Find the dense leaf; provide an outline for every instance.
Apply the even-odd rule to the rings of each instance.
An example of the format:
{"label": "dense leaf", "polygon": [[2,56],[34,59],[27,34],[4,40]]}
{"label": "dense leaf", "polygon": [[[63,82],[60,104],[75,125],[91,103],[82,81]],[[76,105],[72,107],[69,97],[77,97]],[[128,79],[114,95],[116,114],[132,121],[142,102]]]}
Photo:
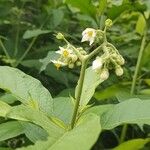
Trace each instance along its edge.
{"label": "dense leaf", "polygon": [[143,15],[141,13],[141,16],[140,14],[137,22],[136,25],[136,32],[140,34],[142,36],[144,34],[146,26],[146,21]]}
{"label": "dense leaf", "polygon": [[[76,149],[85,150],[89,150],[96,141],[98,137],[101,130],[101,128],[99,122],[100,121],[98,116],[93,114],[88,114],[90,115],[86,116],[79,121],[79,123],[73,130],[67,131],[61,136],[58,138],[53,140],[49,139],[47,141],[41,142],[37,142],[34,146],[30,146],[26,148],[21,148],[17,150],[33,150],[37,149],[44,150],[78,150]],[[90,133],[89,131],[90,129]]]}
{"label": "dense leaf", "polygon": [[63,121],[68,124],[72,121],[71,120],[73,113],[74,105],[72,100],[70,99],[72,98],[66,97],[57,97],[59,98],[55,98],[54,101],[54,114],[55,116]]}
{"label": "dense leaf", "polygon": [[112,129],[116,127],[125,123],[135,124],[140,123],[146,124],[150,124],[150,100],[131,99],[130,99],[125,101],[124,101],[118,104],[117,104],[107,112],[105,113],[101,116],[101,120],[102,128],[105,129]]}
{"label": "dense leaf", "polygon": [[4,123],[0,124],[0,141],[6,140],[10,138],[12,138],[19,135],[24,133],[24,129],[21,124],[17,121],[11,121]]}
{"label": "dense leaf", "polygon": [[46,30],[37,29],[33,30],[28,30],[24,33],[23,37],[24,39],[28,39],[39,36],[39,35],[46,34],[52,32],[50,30]]}
{"label": "dense leaf", "polygon": [[92,4],[91,0],[83,0],[85,1],[77,0],[66,0],[64,1],[68,4],[72,4],[71,5],[80,9],[80,11],[88,14],[92,16],[95,16],[96,12],[96,7],[93,5]]}
{"label": "dense leaf", "polygon": [[25,104],[31,106],[31,107],[41,111],[45,112],[50,115],[52,113],[53,109],[53,100],[50,94],[47,89],[43,87],[41,83],[36,79],[28,75],[17,69],[5,66],[0,66],[0,88],[5,90],[9,92],[14,96],[20,101]]}
{"label": "dense leaf", "polygon": [[21,122],[22,127],[23,125],[25,136],[26,134],[26,137],[34,143],[39,140],[46,140],[48,136],[48,133],[42,128],[36,125],[29,123]]}
{"label": "dense leaf", "polygon": [[127,141],[121,144],[112,150],[124,150],[122,149],[131,150],[138,150],[143,148],[146,143],[150,142],[150,139],[148,138],[146,139],[135,139]]}

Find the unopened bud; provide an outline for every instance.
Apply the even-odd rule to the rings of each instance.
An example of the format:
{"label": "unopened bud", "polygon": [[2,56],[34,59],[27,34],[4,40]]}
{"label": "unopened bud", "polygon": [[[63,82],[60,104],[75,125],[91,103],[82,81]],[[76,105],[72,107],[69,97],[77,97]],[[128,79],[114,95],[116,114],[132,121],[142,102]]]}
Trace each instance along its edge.
{"label": "unopened bud", "polygon": [[77,61],[78,57],[75,55],[71,55],[71,59],[73,63]]}
{"label": "unopened bud", "polygon": [[81,64],[81,61],[77,61],[76,64],[77,66],[81,66],[82,62]]}
{"label": "unopened bud", "polygon": [[111,19],[107,19],[105,22],[105,26],[110,28],[112,25],[113,24]]}
{"label": "unopened bud", "polygon": [[63,39],[64,39],[64,35],[62,33],[58,33],[56,36],[56,38],[60,40]]}
{"label": "unopened bud", "polygon": [[74,68],[74,65],[75,64],[72,63],[68,64],[68,66],[71,70],[72,69]]}
{"label": "unopened bud", "polygon": [[106,68],[102,70],[100,76],[101,79],[104,80],[108,79],[109,75],[109,73],[108,68],[107,70]]}
{"label": "unopened bud", "polygon": [[123,70],[119,65],[115,70],[116,75],[118,76],[122,76],[123,74]]}

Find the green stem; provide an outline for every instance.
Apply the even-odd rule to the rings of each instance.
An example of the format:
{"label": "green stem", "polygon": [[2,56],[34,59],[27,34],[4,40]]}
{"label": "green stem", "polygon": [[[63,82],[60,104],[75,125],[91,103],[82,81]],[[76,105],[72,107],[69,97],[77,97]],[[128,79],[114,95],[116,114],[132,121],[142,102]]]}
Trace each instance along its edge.
{"label": "green stem", "polygon": [[16,68],[20,63],[26,56],[32,47],[35,42],[37,38],[38,37],[34,37],[28,47],[24,53],[18,61],[15,66]]}
{"label": "green stem", "polygon": [[16,56],[18,52],[18,48],[19,38],[20,29],[20,25],[17,25],[16,37],[15,44],[14,56]]}
{"label": "green stem", "polygon": [[10,59],[10,55],[8,54],[7,50],[4,45],[1,39],[0,40],[0,46],[1,46],[3,51],[8,59]]}
{"label": "green stem", "polygon": [[[142,58],[144,49],[145,48],[146,36],[147,31],[146,28],[142,39],[142,40],[140,49],[138,57],[136,66],[135,71],[133,77],[131,88],[130,94],[133,95],[135,91],[136,84],[137,78],[140,68]],[[120,143],[124,142],[126,135],[128,127],[128,125],[127,124],[123,125],[123,126],[120,139]]]}
{"label": "green stem", "polygon": [[75,106],[72,119],[71,124],[71,129],[73,129],[76,122],[78,116],[78,112],[80,101],[82,91],[84,80],[86,68],[89,60],[99,52],[102,48],[104,44],[102,44],[98,47],[92,52],[88,55],[83,58],[82,60],[82,64],[81,68],[80,75],[78,83],[78,88],[76,93],[77,93],[75,98],[76,100]]}
{"label": "green stem", "polygon": [[73,115],[71,123],[71,129],[73,129],[74,125],[75,125],[78,113],[79,106],[82,90],[84,80],[85,72],[87,64],[87,62],[85,58],[82,62],[81,71],[80,70],[80,75],[78,83],[78,87],[77,91],[78,89],[77,93],[76,98],[75,96],[76,101]]}
{"label": "green stem", "polygon": [[131,89],[131,95],[133,95],[135,90],[136,82],[137,78],[140,68],[142,58],[145,45],[146,37],[146,30],[143,36],[140,49],[137,62],[135,70],[133,77]]}

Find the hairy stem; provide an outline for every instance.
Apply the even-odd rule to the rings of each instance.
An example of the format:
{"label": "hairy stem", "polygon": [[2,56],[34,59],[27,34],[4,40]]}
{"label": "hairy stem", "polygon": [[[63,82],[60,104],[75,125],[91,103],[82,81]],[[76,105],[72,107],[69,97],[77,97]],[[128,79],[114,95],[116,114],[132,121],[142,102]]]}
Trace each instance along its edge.
{"label": "hairy stem", "polygon": [[[139,53],[136,66],[135,71],[134,73],[131,87],[130,94],[133,95],[135,91],[136,83],[138,75],[140,68],[142,58],[144,49],[145,48],[146,36],[147,31],[146,28],[142,39],[142,40]],[[126,135],[128,127],[128,125],[127,124],[123,125],[123,126],[120,138],[120,143],[124,142]]]}
{"label": "hairy stem", "polygon": [[76,97],[75,96],[76,101],[75,105],[72,119],[71,124],[71,128],[72,130],[76,122],[76,120],[78,116],[78,111],[81,97],[82,91],[84,80],[86,68],[89,60],[99,52],[102,48],[104,44],[102,44],[98,47],[92,52],[88,55],[83,58],[82,60],[82,64],[81,68],[80,75],[78,83],[78,87]]}
{"label": "hairy stem", "polygon": [[82,90],[82,89],[84,81],[85,72],[87,64],[87,61],[84,59],[82,63],[80,74],[79,81],[78,82],[78,86],[77,93],[76,98],[75,96],[76,101],[74,109],[74,111],[71,123],[71,129],[73,129],[74,125],[75,125],[78,113],[79,106]]}

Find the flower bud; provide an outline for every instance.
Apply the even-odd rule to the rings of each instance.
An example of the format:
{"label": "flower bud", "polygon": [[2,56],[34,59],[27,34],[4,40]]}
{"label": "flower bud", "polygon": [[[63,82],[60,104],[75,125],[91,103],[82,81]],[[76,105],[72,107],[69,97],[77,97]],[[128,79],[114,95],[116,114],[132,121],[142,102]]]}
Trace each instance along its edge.
{"label": "flower bud", "polygon": [[107,19],[105,22],[105,26],[110,28],[112,25],[113,24],[111,19]]}
{"label": "flower bud", "polygon": [[64,39],[64,35],[63,34],[59,32],[56,36],[57,40],[58,38],[59,40]]}
{"label": "flower bud", "polygon": [[74,68],[74,65],[75,64],[72,63],[68,64],[68,66],[71,70],[72,69]]}
{"label": "flower bud", "polygon": [[104,80],[108,79],[109,75],[109,72],[107,68],[106,68],[102,70],[100,76],[101,79]]}
{"label": "flower bud", "polygon": [[75,55],[71,55],[71,59],[73,63],[77,61],[78,57]]}
{"label": "flower bud", "polygon": [[76,64],[77,66],[81,66],[82,62],[81,64],[81,61],[77,61]]}
{"label": "flower bud", "polygon": [[117,76],[122,76],[123,74],[123,70],[119,65],[117,68],[116,66],[115,72]]}

